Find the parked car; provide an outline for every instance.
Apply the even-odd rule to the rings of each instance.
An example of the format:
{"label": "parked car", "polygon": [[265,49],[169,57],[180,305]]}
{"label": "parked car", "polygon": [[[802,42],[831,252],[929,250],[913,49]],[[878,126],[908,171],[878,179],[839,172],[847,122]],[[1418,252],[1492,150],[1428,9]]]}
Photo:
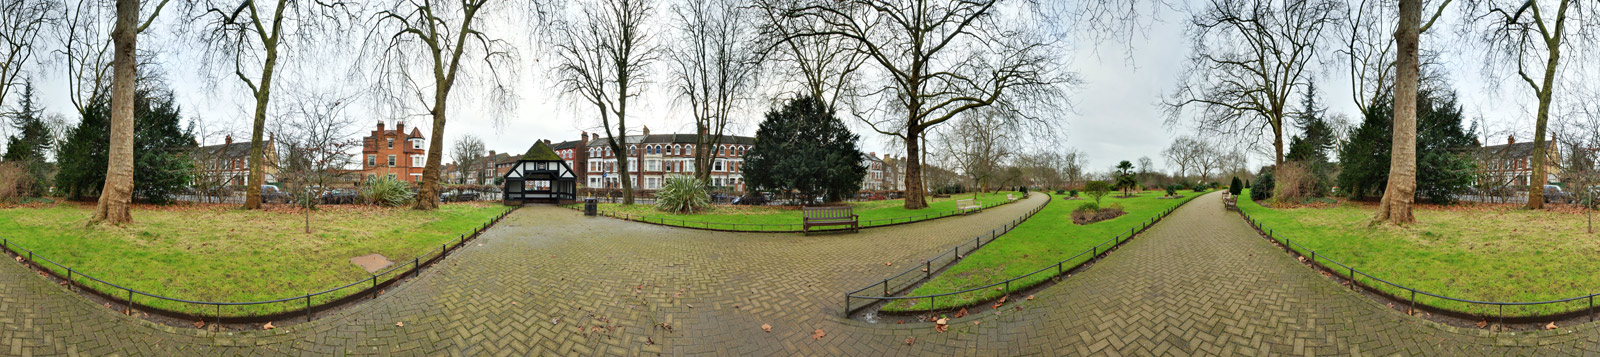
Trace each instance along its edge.
{"label": "parked car", "polygon": [[732,204],[737,205],[763,205],[767,204],[767,198],[763,195],[748,195],[750,196],[739,197],[733,198]]}
{"label": "parked car", "polygon": [[261,190],[261,199],[263,203],[287,203],[290,201],[290,197],[276,186],[270,185],[262,185]]}
{"label": "parked car", "polygon": [[1561,186],[1551,185],[1545,185],[1543,195],[1546,203],[1569,203],[1573,202],[1573,195],[1562,190]]}
{"label": "parked car", "polygon": [[442,202],[461,202],[474,201],[478,200],[480,196],[479,193],[472,191],[446,191],[439,196]]}
{"label": "parked car", "polygon": [[355,190],[349,189],[335,189],[333,190],[325,191],[320,198],[322,203],[327,204],[351,204],[356,203],[359,199],[359,195]]}

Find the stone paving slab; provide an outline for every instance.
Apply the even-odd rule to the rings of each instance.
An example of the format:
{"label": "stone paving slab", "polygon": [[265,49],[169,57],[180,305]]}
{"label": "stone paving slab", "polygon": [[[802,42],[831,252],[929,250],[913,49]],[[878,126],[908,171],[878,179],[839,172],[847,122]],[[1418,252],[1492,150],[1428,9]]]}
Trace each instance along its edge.
{"label": "stone paving slab", "polygon": [[[956,320],[949,332],[937,334],[929,324],[866,323],[842,318],[843,292],[880,279],[1025,213],[1045,201],[1038,196],[969,216],[846,234],[815,235],[708,232],[581,216],[579,212],[555,207],[526,207],[432,269],[372,300],[316,321],[273,330],[222,334],[156,325],[97,306],[12,263],[0,264],[0,355],[756,355],[1600,355],[1600,335],[1590,324],[1572,330],[1515,335],[1460,331],[1399,314],[1314,273],[1257,236],[1235,215],[1224,213],[1217,195],[1198,198],[1094,267],[1005,310]],[[820,328],[827,334],[818,341],[812,334]]]}

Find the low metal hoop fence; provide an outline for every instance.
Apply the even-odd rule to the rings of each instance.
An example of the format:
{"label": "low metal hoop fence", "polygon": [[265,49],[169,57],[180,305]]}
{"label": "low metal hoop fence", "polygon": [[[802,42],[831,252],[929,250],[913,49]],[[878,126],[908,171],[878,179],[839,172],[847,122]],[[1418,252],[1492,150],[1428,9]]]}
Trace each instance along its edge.
{"label": "low metal hoop fence", "polygon": [[[1594,301],[1600,293],[1544,301],[1522,302],[1508,302],[1482,301],[1452,297],[1421,290],[1380,278],[1304,246],[1266,226],[1241,208],[1240,215],[1264,237],[1275,242],[1288,252],[1297,256],[1303,262],[1328,274],[1346,281],[1351,290],[1364,289],[1407,304],[1407,310],[1414,314],[1418,308],[1419,298],[1431,298],[1440,301],[1488,307],[1480,312],[1462,311],[1423,302],[1420,307],[1443,315],[1484,320],[1495,319],[1503,326],[1508,319],[1514,322],[1531,322],[1558,319],[1581,318],[1587,314],[1589,322],[1595,320],[1596,312]],[[1562,312],[1538,314],[1506,314],[1506,308],[1524,308],[1564,303],[1571,306]]]}
{"label": "low metal hoop fence", "polygon": [[[1006,279],[1000,282],[953,292],[915,296],[897,296],[932,278],[935,273],[949,268],[965,257],[961,252],[971,253],[1011,230],[1044,208],[1042,205],[1021,218],[973,239],[972,243],[964,243],[925,261],[923,265],[892,276],[879,282],[845,294],[844,316],[848,316],[858,310],[880,303],[888,304],[903,301],[912,303],[905,312],[922,312],[954,309],[977,305],[986,300],[982,298],[961,297],[957,295],[981,295],[990,291],[1000,291],[1002,296],[1031,288],[1052,278],[1064,275],[1093,261],[1147,229],[1199,195],[1192,195],[1176,205],[1141,223],[1126,234],[1120,234],[1072,256],[1028,273]],[[880,295],[861,295],[865,293],[883,293]],[[921,271],[925,274],[912,274]],[[971,248],[962,249],[970,244]]]}
{"label": "low metal hoop fence", "polygon": [[[0,248],[17,258],[24,264],[36,268],[61,281],[70,290],[74,289],[96,295],[120,306],[122,312],[129,315],[140,312],[188,320],[209,321],[213,323],[274,321],[303,316],[309,322],[314,311],[329,309],[339,304],[368,297],[376,298],[383,287],[391,286],[401,278],[418,276],[422,267],[436,262],[478,236],[515,210],[512,208],[502,212],[469,233],[462,234],[453,242],[447,242],[408,261],[400,261],[386,269],[372,274],[368,277],[326,290],[290,297],[258,301],[238,302],[201,301],[169,297],[135,289],[101,279],[38,254],[31,250],[16,245],[7,238],[0,238]],[[275,313],[226,315],[224,309],[259,305],[282,305],[283,309]],[[154,305],[171,303],[192,308],[176,309]],[[142,303],[135,299],[147,300]]]}
{"label": "low metal hoop fence", "polygon": [[[803,225],[798,223],[788,224],[736,223],[699,221],[667,218],[658,216],[638,215],[609,211],[597,210],[597,214],[608,217],[637,222],[684,228],[719,231],[738,232],[793,233],[803,232]],[[979,208],[971,210],[950,210],[910,216],[863,220],[859,222],[860,228],[875,228],[923,221],[979,212],[1024,200],[1027,196],[992,204],[980,204]],[[823,228],[812,230],[816,232],[841,231],[849,228]],[[567,205],[568,208],[575,208],[574,205]]]}

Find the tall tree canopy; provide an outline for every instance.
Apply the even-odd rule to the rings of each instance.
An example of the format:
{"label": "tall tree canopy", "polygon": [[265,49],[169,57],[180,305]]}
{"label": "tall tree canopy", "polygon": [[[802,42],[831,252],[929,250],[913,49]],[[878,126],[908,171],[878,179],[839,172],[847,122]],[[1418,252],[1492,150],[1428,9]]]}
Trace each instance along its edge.
{"label": "tall tree canopy", "polygon": [[[162,88],[141,88],[136,93],[134,139],[134,160],[132,190],[133,198],[146,202],[160,204],[167,203],[181,190],[190,184],[193,162],[186,156],[195,146],[195,139],[192,132],[181,128],[181,112],[175,103],[171,92]],[[103,191],[108,157],[111,107],[107,96],[96,96],[78,126],[74,128],[62,148],[56,183],[71,199],[80,199],[99,194]]]}
{"label": "tall tree canopy", "polygon": [[[1432,203],[1449,203],[1454,201],[1454,195],[1471,185],[1474,163],[1467,151],[1477,147],[1477,142],[1469,130],[1462,128],[1463,116],[1454,93],[1441,90],[1422,91],[1419,106],[1417,148],[1418,156],[1415,164],[1418,169],[1415,200]],[[1353,129],[1349,134],[1350,142],[1340,150],[1341,171],[1338,176],[1338,184],[1352,199],[1363,200],[1384,195],[1388,183],[1392,149],[1392,105],[1387,101],[1379,101],[1372,107],[1361,125]]]}
{"label": "tall tree canopy", "polygon": [[865,176],[864,154],[858,149],[859,136],[853,133],[820,101],[808,95],[790,101],[780,109],[768,112],[757,132],[755,146],[745,154],[744,175],[748,186],[756,190],[778,192],[798,191],[807,198],[824,197],[829,201],[837,201],[854,195],[860,188],[861,179]]}
{"label": "tall tree canopy", "polygon": [[7,138],[5,154],[0,160],[21,165],[26,172],[31,182],[23,187],[19,194],[26,196],[40,196],[48,183],[47,173],[49,169],[44,156],[51,146],[51,135],[44,122],[41,109],[36,106],[34,88],[31,82],[25,82],[17,110],[7,114],[10,118],[10,125],[18,134]]}

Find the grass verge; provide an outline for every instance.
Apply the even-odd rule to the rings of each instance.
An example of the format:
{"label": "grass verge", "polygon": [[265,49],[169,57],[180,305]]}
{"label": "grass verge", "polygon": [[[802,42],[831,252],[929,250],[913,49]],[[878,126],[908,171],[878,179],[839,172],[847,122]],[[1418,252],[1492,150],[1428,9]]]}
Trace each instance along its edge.
{"label": "grass verge", "polygon": [[[120,227],[86,226],[94,206],[65,203],[45,206],[0,209],[0,232],[9,243],[96,278],[148,293],[186,300],[225,302],[260,301],[291,297],[338,287],[371,276],[362,268],[350,262],[349,258],[376,253],[395,261],[395,265],[433,250],[478,227],[509,208],[489,203],[447,204],[432,212],[365,206],[325,206],[311,215],[312,234],[304,234],[305,216],[288,210],[246,211],[227,206],[139,206],[133,211],[134,223]],[[224,316],[247,316],[282,312],[304,307],[304,300],[293,303],[226,307],[221,310]],[[136,303],[173,311],[216,315],[216,309],[135,296]],[[120,296],[127,293],[81,278],[74,279],[85,286]],[[314,298],[314,303],[323,303],[360,291],[353,288]],[[47,263],[41,266],[57,270]]]}
{"label": "grass verge", "polygon": [[[790,207],[717,205],[707,212],[695,214],[675,214],[656,211],[653,205],[638,204],[630,206],[611,203],[601,203],[598,208],[602,211],[635,216],[646,222],[695,228],[708,228],[741,231],[800,231],[802,210]],[[918,210],[905,210],[902,199],[860,202],[850,202],[864,227],[902,223],[937,218],[956,214],[956,200],[973,198],[973,194],[960,194],[945,198],[928,198],[930,207]],[[1007,193],[1020,199],[1024,196],[1018,192],[979,193],[977,202],[987,207],[1005,203]],[[820,228],[816,230],[843,229],[836,226]]]}
{"label": "grass verge", "polygon": [[[1583,296],[1600,291],[1600,248],[1600,236],[1586,233],[1584,215],[1547,211],[1531,211],[1503,205],[1420,206],[1414,210],[1416,223],[1402,227],[1368,225],[1377,210],[1374,204],[1343,203],[1327,208],[1270,208],[1251,201],[1245,194],[1239,202],[1240,208],[1278,236],[1315,251],[1322,265],[1338,268],[1323,258],[1329,258],[1381,279],[1439,295],[1469,300],[1507,302],[1536,302]],[[1564,303],[1528,306],[1506,306],[1502,315],[1500,307],[1465,303],[1418,295],[1418,304],[1472,314],[1513,317],[1540,316],[1588,310],[1588,299]],[[1392,295],[1409,299],[1412,293],[1361,276],[1358,280]],[[1296,250],[1310,257],[1310,252]]]}
{"label": "grass verge", "polygon": [[[1086,251],[1116,236],[1125,235],[1166,211],[1198,196],[1192,192],[1182,192],[1185,197],[1177,199],[1159,199],[1164,193],[1156,191],[1147,191],[1130,198],[1103,197],[1101,207],[1118,204],[1128,213],[1119,217],[1086,225],[1076,225],[1070,217],[1071,211],[1089,200],[1064,200],[1052,203],[1031,218],[912,291],[907,296],[922,296],[954,292],[998,283],[1048,267],[1054,267],[1057,263]],[[884,305],[882,311],[893,312],[927,311],[970,305],[999,298],[1006,291],[986,289],[962,294],[940,297],[931,302],[927,299],[903,300]],[[1049,279],[1055,273],[1049,272],[1026,277],[1012,282],[1012,291],[1025,289]],[[1063,264],[1066,269],[1093,258],[1092,254],[1084,254]]]}

